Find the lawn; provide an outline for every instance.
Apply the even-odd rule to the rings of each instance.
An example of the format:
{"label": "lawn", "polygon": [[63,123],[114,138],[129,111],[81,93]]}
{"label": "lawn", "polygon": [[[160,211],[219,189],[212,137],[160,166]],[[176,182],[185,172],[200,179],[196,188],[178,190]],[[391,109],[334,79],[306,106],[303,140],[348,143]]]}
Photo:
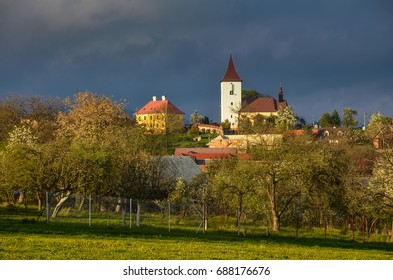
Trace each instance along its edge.
{"label": "lawn", "polygon": [[212,229],[205,233],[196,233],[197,224],[195,219],[182,219],[175,217],[169,233],[166,221],[159,215],[146,214],[143,218],[143,226],[139,228],[121,225],[121,219],[115,216],[111,217],[97,215],[93,217],[94,223],[89,227],[85,217],[67,216],[54,219],[48,224],[41,217],[37,222],[34,210],[29,210],[28,215],[24,215],[19,211],[2,209],[0,213],[0,260],[28,260],[32,259],[39,260],[120,260],[137,259],[172,260],[176,259],[189,260],[212,260],[216,259],[225,260],[237,259],[248,260],[260,259],[271,260],[324,260],[335,259],[360,260],[393,259],[393,244],[378,240],[370,240],[364,243],[360,240],[352,241],[350,235],[345,235],[337,230],[331,230],[326,238],[322,230],[300,230],[297,238],[294,229],[283,229],[280,233],[266,234],[265,229],[251,231],[247,234],[238,236],[232,227],[221,229],[212,222]]}

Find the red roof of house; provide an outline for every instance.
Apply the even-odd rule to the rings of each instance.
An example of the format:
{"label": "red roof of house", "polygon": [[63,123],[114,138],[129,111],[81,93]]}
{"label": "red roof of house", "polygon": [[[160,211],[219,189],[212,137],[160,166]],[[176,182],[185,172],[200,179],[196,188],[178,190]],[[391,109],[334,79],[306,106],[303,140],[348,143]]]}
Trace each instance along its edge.
{"label": "red roof of house", "polygon": [[184,114],[184,112],[183,112],[170,102],[167,100],[153,100],[149,102],[146,105],[136,112],[136,114],[150,114],[163,113]]}
{"label": "red roof of house", "polygon": [[229,154],[236,155],[236,153],[237,153],[235,148],[176,148],[175,151],[174,155],[177,156],[183,155],[186,154],[192,156],[190,155],[201,154],[211,154],[209,155],[218,154]]}
{"label": "red roof of house", "polygon": [[254,113],[261,112],[277,112],[278,108],[282,106],[287,106],[287,102],[284,99],[282,103],[278,101],[272,97],[259,97],[245,107],[241,109],[241,112],[247,112],[251,113],[256,112]]}
{"label": "red roof of house", "polygon": [[238,74],[235,69],[232,57],[232,54],[230,54],[230,56],[227,70],[222,81],[241,81],[241,80]]}

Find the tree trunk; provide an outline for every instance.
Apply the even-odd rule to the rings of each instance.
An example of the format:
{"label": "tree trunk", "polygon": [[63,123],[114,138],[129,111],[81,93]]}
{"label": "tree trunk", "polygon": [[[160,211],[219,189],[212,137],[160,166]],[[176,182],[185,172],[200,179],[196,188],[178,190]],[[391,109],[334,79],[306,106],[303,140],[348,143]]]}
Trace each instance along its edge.
{"label": "tree trunk", "polygon": [[238,202],[237,221],[237,234],[240,235],[241,222],[242,206],[242,195],[239,195],[238,200],[239,198]]}
{"label": "tree trunk", "polygon": [[81,201],[78,208],[78,212],[81,212],[85,203],[86,198],[86,194],[83,194],[81,200]]}
{"label": "tree trunk", "polygon": [[23,190],[19,190],[19,192],[18,203],[20,204],[24,203],[25,199],[25,192]]}
{"label": "tree trunk", "polygon": [[204,234],[207,230],[208,225],[207,212],[207,207],[204,203],[203,209],[203,213],[204,217],[203,216],[204,222]]}
{"label": "tree trunk", "polygon": [[38,205],[37,207],[39,211],[42,211],[43,209],[43,199],[44,201],[42,194],[39,192],[37,192],[37,199]]}
{"label": "tree trunk", "polygon": [[355,239],[355,219],[353,214],[352,216],[352,236],[353,242]]}
{"label": "tree trunk", "polygon": [[122,212],[122,224],[124,228],[126,225],[126,205],[124,201],[123,200],[121,204]]}
{"label": "tree trunk", "polygon": [[272,219],[273,223],[272,228],[273,231],[279,231],[280,229],[280,218],[277,213],[277,211],[273,210],[272,211]]}
{"label": "tree trunk", "polygon": [[137,227],[140,227],[140,217],[141,205],[139,200],[137,200],[137,212],[136,223]]}
{"label": "tree trunk", "polygon": [[53,218],[57,217],[62,208],[63,204],[67,201],[70,195],[70,193],[67,193],[66,196],[62,197],[58,202],[55,207],[53,212],[52,215]]}

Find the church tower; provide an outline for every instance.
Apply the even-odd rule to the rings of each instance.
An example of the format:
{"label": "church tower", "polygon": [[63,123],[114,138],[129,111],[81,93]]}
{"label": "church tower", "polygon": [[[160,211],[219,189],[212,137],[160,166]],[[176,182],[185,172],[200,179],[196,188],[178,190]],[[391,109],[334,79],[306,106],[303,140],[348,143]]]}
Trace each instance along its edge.
{"label": "church tower", "polygon": [[231,129],[237,129],[238,125],[239,112],[241,108],[242,82],[238,74],[235,69],[232,57],[232,54],[230,54],[228,66],[227,70],[221,82],[221,122],[228,120],[231,125]]}

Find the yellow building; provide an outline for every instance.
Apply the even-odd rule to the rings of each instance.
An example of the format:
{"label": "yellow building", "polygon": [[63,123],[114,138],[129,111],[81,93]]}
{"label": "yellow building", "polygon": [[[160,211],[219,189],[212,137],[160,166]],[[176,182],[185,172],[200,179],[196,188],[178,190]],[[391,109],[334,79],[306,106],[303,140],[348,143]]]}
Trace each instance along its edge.
{"label": "yellow building", "polygon": [[153,100],[149,102],[143,107],[135,113],[136,121],[138,124],[144,126],[146,130],[150,133],[162,133],[182,130],[184,126],[184,113],[180,110],[177,107],[167,100],[165,96],[162,96],[162,100],[157,100],[156,96],[153,96]]}

